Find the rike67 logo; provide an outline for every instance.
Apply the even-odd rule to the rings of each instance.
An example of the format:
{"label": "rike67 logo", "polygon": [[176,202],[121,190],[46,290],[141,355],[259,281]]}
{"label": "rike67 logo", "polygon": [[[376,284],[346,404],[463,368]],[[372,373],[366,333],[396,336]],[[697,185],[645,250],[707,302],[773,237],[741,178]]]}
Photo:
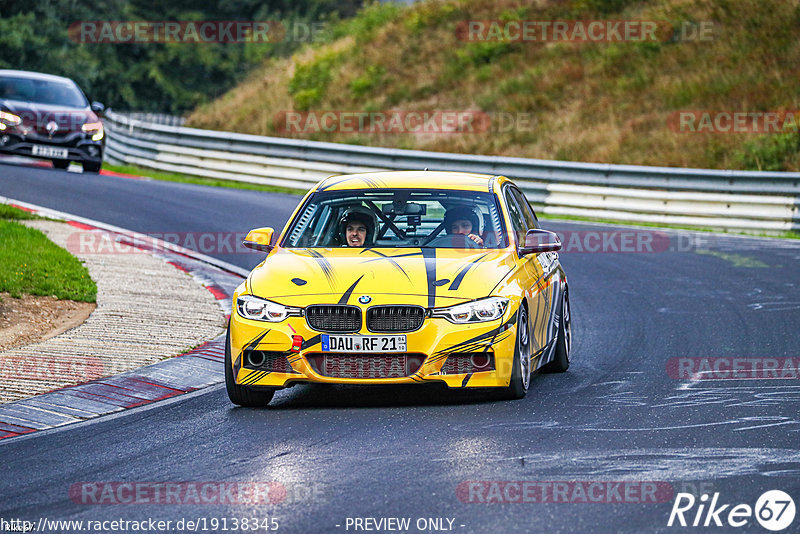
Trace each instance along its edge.
{"label": "rike67 logo", "polygon": [[795,504],[791,496],[781,490],[771,490],[762,494],[757,500],[754,507],[744,503],[735,505],[719,503],[719,493],[714,493],[709,502],[709,494],[704,494],[698,499],[692,493],[678,493],[671,511],[667,526],[678,526],[706,527],[713,526],[722,527],[726,525],[732,527],[741,527],[746,525],[752,520],[753,516],[762,527],[771,531],[782,531],[792,524],[795,517]]}

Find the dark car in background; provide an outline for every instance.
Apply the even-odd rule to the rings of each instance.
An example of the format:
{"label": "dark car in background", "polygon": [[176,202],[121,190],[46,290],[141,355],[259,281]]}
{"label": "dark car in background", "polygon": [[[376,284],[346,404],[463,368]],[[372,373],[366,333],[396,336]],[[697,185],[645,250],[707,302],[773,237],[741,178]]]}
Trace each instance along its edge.
{"label": "dark car in background", "polygon": [[81,89],[69,78],[40,73],[14,70],[0,70],[0,153],[4,153],[50,160],[55,168],[66,169],[71,161],[81,163],[85,172],[99,172],[101,165],[105,141],[103,125],[98,115],[105,108],[98,102],[90,103]]}

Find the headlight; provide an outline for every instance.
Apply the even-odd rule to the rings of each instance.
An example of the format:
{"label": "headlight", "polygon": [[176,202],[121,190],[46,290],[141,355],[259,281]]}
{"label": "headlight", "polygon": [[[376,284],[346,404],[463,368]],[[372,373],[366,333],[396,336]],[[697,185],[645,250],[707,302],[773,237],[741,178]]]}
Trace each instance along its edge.
{"label": "headlight", "polygon": [[18,126],[21,122],[21,118],[14,114],[2,111],[0,111],[0,129],[5,129],[6,126]]}
{"label": "headlight", "polygon": [[91,138],[94,141],[98,141],[102,139],[104,135],[104,131],[103,127],[102,122],[99,121],[95,122],[88,122],[83,124],[81,128],[83,132],[93,134]]}
{"label": "headlight", "polygon": [[250,295],[243,295],[237,298],[237,310],[240,316],[248,319],[272,322],[281,322],[289,316],[300,316],[302,312],[300,308],[286,306],[264,299]]}
{"label": "headlight", "polygon": [[509,303],[509,299],[498,297],[491,297],[446,308],[436,308],[432,310],[432,317],[439,317],[444,318],[453,323],[460,324],[490,321],[502,317]]}

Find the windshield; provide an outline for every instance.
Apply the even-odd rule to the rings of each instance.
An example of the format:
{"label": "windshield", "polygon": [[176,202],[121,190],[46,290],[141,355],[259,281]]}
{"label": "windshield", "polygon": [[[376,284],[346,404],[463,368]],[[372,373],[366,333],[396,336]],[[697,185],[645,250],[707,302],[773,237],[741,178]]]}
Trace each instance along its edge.
{"label": "windshield", "polygon": [[447,190],[378,190],[372,189],[313,193],[293,221],[282,246],[287,247],[345,247],[349,246],[401,248],[505,248],[508,242],[495,195],[489,193]]}
{"label": "windshield", "polygon": [[74,83],[9,76],[0,76],[0,99],[5,99],[43,104],[77,108],[87,108],[88,103],[84,96]]}

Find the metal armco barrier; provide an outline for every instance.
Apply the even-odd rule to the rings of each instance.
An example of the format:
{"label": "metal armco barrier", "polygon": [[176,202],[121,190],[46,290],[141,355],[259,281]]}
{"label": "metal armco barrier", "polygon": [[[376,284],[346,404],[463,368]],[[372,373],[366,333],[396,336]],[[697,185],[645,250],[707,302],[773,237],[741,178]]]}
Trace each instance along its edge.
{"label": "metal armco barrier", "polygon": [[241,134],[181,127],[178,121],[150,120],[140,114],[121,114],[108,110],[105,123],[108,135],[105,159],[112,163],[130,164],[152,169],[218,179],[282,186],[305,190],[322,178],[335,174],[384,170],[421,169],[458,171],[505,175],[514,179],[542,214],[586,217],[644,223],[680,225],[725,230],[776,233],[800,229],[800,173],[713,170],[583,163],[491,156],[483,156],[371,147]]}

